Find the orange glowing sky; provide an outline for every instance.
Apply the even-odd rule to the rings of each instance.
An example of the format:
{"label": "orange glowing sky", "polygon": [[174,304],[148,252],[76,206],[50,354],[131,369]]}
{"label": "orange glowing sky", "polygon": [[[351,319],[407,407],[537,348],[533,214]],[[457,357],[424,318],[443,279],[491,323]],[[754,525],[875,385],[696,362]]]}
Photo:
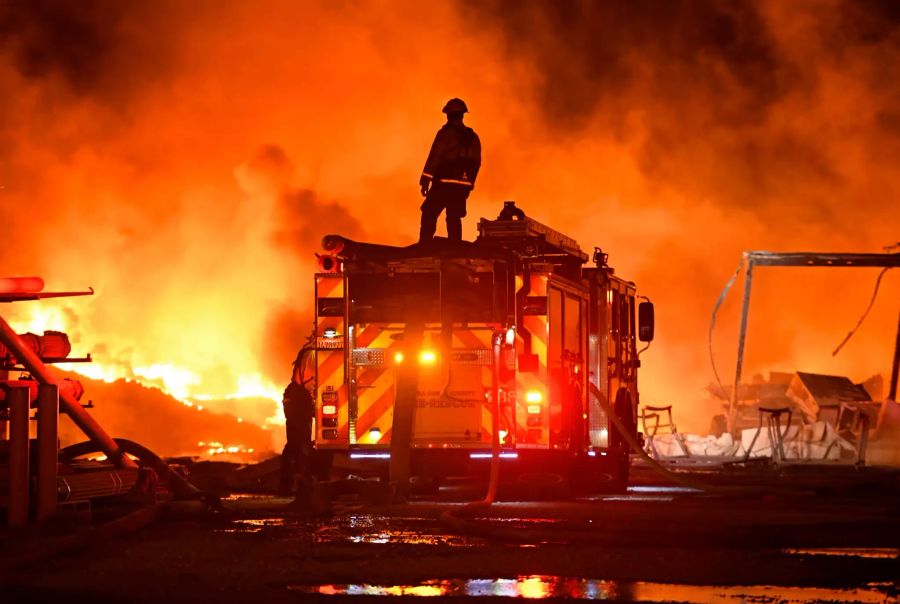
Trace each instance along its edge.
{"label": "orange glowing sky", "polygon": [[[246,403],[245,416],[259,422],[277,414],[277,400],[310,319],[313,254],[323,233],[334,232],[398,245],[413,242],[418,226],[418,177],[447,97],[462,96],[472,110],[467,119],[483,139],[484,163],[464,227],[472,239],[478,216],[495,216],[504,199],[515,199],[529,214],[591,246],[602,245],[619,274],[632,278],[657,305],[657,340],[643,359],[641,387],[644,402],[671,402],[689,429],[704,431],[713,409],[701,392],[711,379],[705,337],[713,304],[744,250],[877,251],[900,240],[900,82],[900,16],[894,3],[823,0],[808,3],[646,2],[188,2],[48,2],[43,0],[0,7],[0,207],[2,275],[40,274],[51,288],[96,287],[96,297],[4,308],[20,326],[69,330],[77,352],[94,352],[94,373],[161,383],[179,397],[265,396]],[[888,275],[867,324],[836,359],[829,356],[867,304],[877,271],[772,269],[757,276],[746,375],[776,369],[835,372],[860,380],[889,369],[900,291],[900,271]],[[720,317],[715,350],[728,381],[732,374],[737,295],[733,294]]]}

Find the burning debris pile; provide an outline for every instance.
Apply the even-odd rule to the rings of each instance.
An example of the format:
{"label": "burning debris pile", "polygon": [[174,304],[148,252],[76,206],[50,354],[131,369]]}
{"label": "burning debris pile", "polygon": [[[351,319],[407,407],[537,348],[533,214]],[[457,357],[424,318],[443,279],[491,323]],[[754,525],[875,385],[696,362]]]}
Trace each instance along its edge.
{"label": "burning debris pile", "polygon": [[[92,405],[91,414],[112,433],[120,437],[139,441],[163,456],[195,456],[238,461],[254,461],[272,454],[272,431],[248,422],[239,422],[235,415],[219,413],[198,405],[188,406],[158,389],[125,380],[107,382],[78,376]],[[65,446],[68,439],[77,437],[74,431],[67,431],[63,423],[60,436]]]}
{"label": "burning debris pile", "polygon": [[[896,411],[897,403],[884,399],[882,375],[876,375],[861,383],[855,383],[847,377],[803,372],[773,372],[766,378],[759,374],[738,389],[736,404],[732,410],[732,386],[709,384],[706,392],[719,403],[723,412],[713,418],[709,436],[669,434],[651,435],[656,455],[660,457],[705,456],[720,456],[740,458],[771,457],[798,460],[865,461],[889,464],[896,462],[892,435],[900,429],[900,415]],[[734,418],[734,432],[727,431],[727,416],[730,411]]]}
{"label": "burning debris pile", "polygon": [[[736,429],[756,428],[758,421],[759,408],[782,408],[791,410],[794,420],[799,423],[810,423],[820,420],[828,420],[835,425],[841,403],[860,403],[881,400],[883,396],[883,376],[876,375],[859,384],[854,384],[848,377],[800,372],[784,372],[772,371],[767,380],[761,375],[755,375],[750,383],[741,385],[737,394],[737,404],[733,412]],[[708,393],[720,402],[724,412],[714,417],[711,432],[719,434],[725,431],[726,419],[731,404],[733,385],[710,384],[707,388]]]}
{"label": "burning debris pile", "polygon": [[[202,405],[179,399],[157,388],[146,386],[132,380],[99,380],[86,377],[83,369],[78,373],[47,368],[58,384],[60,395],[90,409],[95,420],[119,437],[142,442],[163,456],[192,456],[226,458],[237,461],[251,461],[270,454],[273,448],[272,432],[229,413],[217,413]],[[72,345],[68,334],[61,331],[47,330],[40,334],[30,332],[17,334],[20,344],[44,364],[58,363],[74,369],[90,366],[91,356],[71,357]],[[10,388],[25,388],[32,402],[38,399],[39,381],[22,366],[13,349],[0,341],[0,410],[6,407]],[[0,279],[0,303],[87,294],[93,292],[43,292],[43,279],[35,277]],[[81,431],[64,416],[60,426],[60,445],[65,446],[84,440]],[[0,416],[0,427],[6,432],[6,416]]]}

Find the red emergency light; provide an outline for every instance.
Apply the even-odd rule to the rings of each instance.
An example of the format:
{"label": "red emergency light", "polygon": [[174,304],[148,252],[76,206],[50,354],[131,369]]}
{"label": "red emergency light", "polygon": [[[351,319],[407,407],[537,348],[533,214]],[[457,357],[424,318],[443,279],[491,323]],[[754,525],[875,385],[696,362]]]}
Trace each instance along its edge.
{"label": "red emergency light", "polygon": [[28,277],[4,277],[0,278],[0,293],[6,293],[10,294],[21,293],[37,293],[43,290],[44,286],[44,282],[42,278],[34,276]]}

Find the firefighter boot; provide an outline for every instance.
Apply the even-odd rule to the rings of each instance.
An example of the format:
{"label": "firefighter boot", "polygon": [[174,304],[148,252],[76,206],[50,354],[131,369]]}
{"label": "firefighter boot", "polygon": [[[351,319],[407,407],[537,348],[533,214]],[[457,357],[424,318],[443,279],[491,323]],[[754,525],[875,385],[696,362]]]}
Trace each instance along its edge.
{"label": "firefighter boot", "polygon": [[448,214],[446,220],[448,239],[452,241],[462,241],[462,221],[460,217],[452,216]]}

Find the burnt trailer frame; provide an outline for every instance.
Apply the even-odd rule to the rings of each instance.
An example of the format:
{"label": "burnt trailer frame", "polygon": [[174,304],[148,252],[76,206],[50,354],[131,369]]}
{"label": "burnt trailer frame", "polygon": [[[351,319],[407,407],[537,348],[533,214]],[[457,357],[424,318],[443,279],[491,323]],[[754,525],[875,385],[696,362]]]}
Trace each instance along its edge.
{"label": "burnt trailer frame", "polygon": [[[729,405],[728,422],[728,431],[733,433],[739,392],[742,377],[744,352],[746,345],[746,336],[752,287],[753,268],[759,266],[806,267],[859,268],[900,268],[900,253],[833,253],[745,251],[742,260],[747,265],[745,276],[734,383]],[[896,402],[898,380],[898,370],[900,370],[900,314],[898,314],[898,326],[893,357],[891,378],[888,399]]]}

